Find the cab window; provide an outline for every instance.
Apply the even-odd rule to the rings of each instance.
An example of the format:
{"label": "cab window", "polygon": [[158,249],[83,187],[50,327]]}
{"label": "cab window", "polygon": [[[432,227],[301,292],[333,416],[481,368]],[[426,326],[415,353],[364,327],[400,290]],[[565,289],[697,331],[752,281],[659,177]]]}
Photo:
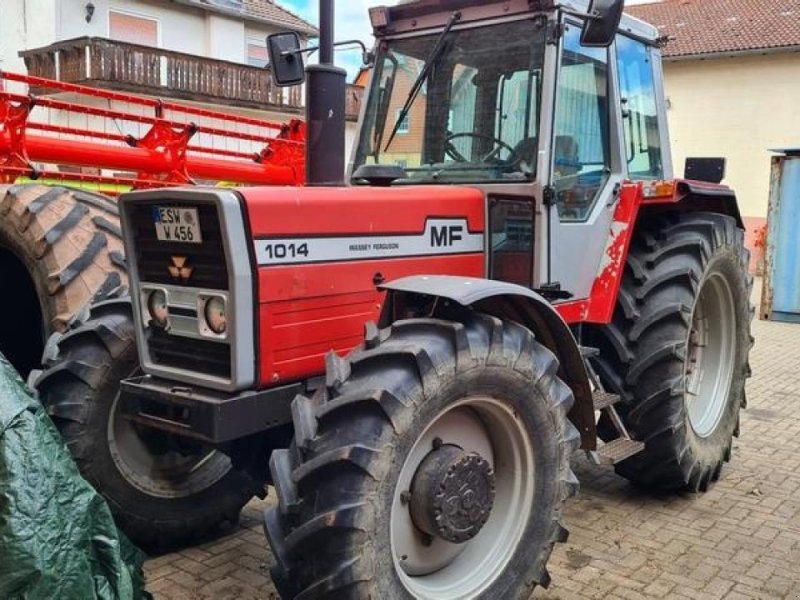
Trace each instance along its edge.
{"label": "cab window", "polygon": [[562,221],[583,221],[587,219],[596,200],[609,177],[610,167],[608,103],[608,66],[606,49],[583,47],[580,43],[580,28],[571,24],[564,33],[561,67],[558,78],[557,101],[553,143],[553,185],[555,189],[558,214]]}
{"label": "cab window", "polygon": [[658,121],[655,82],[651,47],[622,35],[618,35],[616,40],[617,62],[618,66],[625,138],[625,149],[628,175],[631,179],[638,180],[662,179],[664,175],[663,168],[661,142]]}

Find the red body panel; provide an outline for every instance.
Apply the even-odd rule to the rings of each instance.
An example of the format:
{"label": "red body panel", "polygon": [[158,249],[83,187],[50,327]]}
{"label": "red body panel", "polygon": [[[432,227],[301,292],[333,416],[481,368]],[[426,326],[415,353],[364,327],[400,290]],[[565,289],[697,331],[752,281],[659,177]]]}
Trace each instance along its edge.
{"label": "red body panel", "polygon": [[[260,339],[259,346],[260,382],[263,387],[312,377],[324,372],[324,355],[329,351],[346,352],[362,341],[364,323],[379,316],[383,294],[376,289],[375,280],[378,274],[387,281],[414,274],[448,274],[479,277],[485,276],[485,259],[482,251],[469,253],[356,259],[302,264],[259,266],[258,277]],[[415,186],[406,188],[255,188],[243,189],[253,237],[258,239],[307,238],[330,236],[352,236],[355,244],[366,236],[421,234],[429,218],[465,218],[470,233],[484,233],[485,198],[480,191],[468,188]]]}
{"label": "red body panel", "polygon": [[615,210],[599,272],[593,284],[590,297],[586,299],[581,299],[557,304],[556,308],[566,322],[571,324],[585,322],[603,324],[611,322],[624,269],[631,238],[642,201],[642,183],[625,183],[620,192],[620,198]]}
{"label": "red body panel", "polygon": [[732,191],[725,185],[679,179],[665,182],[627,182],[622,187],[610,230],[600,270],[593,284],[589,298],[560,303],[556,307],[561,316],[570,324],[585,322],[601,324],[609,323],[612,318],[624,270],[630,244],[641,206],[662,206],[672,210],[687,211],[708,210],[729,215],[741,220]]}
{"label": "red body panel", "polygon": [[[324,355],[331,350],[346,352],[362,341],[364,322],[379,318],[383,296],[374,283],[379,280],[388,281],[415,274],[444,274],[485,277],[485,254],[480,248],[464,253],[369,258],[368,253],[346,260],[328,260],[298,264],[259,265],[258,278],[260,339],[259,344],[260,382],[263,387],[303,379],[323,373]],[[422,235],[429,219],[464,219],[471,234],[485,233],[485,198],[480,190],[447,186],[416,186],[397,188],[252,188],[241,190],[245,198],[253,237],[258,241],[300,241],[338,237],[358,241],[383,236]],[[674,205],[686,199],[678,184],[665,186],[671,193],[645,195],[643,182],[628,182],[623,185],[608,234],[608,239],[590,297],[558,303],[554,306],[567,323],[609,323],[612,318],[639,209],[644,205]],[[525,282],[528,277],[512,262],[503,267],[503,280]]]}

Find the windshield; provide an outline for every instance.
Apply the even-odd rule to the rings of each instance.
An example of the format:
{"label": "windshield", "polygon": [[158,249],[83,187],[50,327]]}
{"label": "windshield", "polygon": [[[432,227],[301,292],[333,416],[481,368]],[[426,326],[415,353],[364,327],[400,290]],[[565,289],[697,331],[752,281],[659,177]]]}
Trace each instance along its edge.
{"label": "windshield", "polygon": [[[544,22],[539,18],[447,32],[438,53],[434,51],[439,34],[382,42],[379,49],[363,127],[356,154],[354,168],[364,164],[398,165],[407,175],[395,183],[512,181],[529,180],[535,177],[540,96],[544,48]],[[420,79],[424,77],[415,98],[411,89]],[[425,74],[425,60],[432,56],[432,63]],[[404,116],[402,108],[413,98]]]}

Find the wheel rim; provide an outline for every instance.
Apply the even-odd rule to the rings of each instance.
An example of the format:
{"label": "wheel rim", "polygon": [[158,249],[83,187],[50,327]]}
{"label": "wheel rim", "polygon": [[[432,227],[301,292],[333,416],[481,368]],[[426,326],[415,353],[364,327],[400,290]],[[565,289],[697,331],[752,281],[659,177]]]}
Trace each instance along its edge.
{"label": "wheel rim", "polygon": [[190,496],[210,487],[224,477],[231,470],[231,463],[227,456],[213,449],[201,448],[195,453],[180,452],[174,445],[168,434],[154,431],[142,436],[131,421],[122,417],[118,408],[119,394],[117,394],[111,408],[107,430],[107,438],[111,456],[117,468],[125,479],[136,488],[147,495],[172,499]]}
{"label": "wheel rim", "polygon": [[[474,597],[487,589],[501,574],[513,555],[521,539],[531,514],[534,494],[534,464],[532,444],[524,424],[512,407],[494,397],[467,397],[451,405],[434,418],[414,444],[402,468],[395,491],[391,511],[390,536],[395,569],[405,588],[416,597],[444,599]],[[436,439],[478,455],[490,465],[494,472],[494,500],[488,519],[473,538],[461,543],[451,543],[439,537],[426,535],[416,526],[411,514],[408,494],[420,465],[436,445]],[[461,507],[465,503],[461,495]]]}
{"label": "wheel rim", "polygon": [[722,419],[731,389],[735,348],[735,316],[733,296],[729,284],[722,274],[712,274],[702,285],[693,313],[687,348],[686,377],[686,400],[689,422],[696,435],[705,438],[713,434]]}

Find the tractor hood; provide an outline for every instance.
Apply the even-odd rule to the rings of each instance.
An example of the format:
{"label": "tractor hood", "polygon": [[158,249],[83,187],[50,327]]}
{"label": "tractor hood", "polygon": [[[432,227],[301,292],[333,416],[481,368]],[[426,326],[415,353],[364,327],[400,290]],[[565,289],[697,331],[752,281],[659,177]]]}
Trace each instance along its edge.
{"label": "tractor hood", "polygon": [[485,273],[485,195],[478,189],[452,186],[413,186],[394,188],[351,187],[345,188],[241,188],[249,220],[257,272],[258,302],[257,314],[260,330],[271,334],[258,337],[262,386],[293,381],[323,370],[324,355],[331,350],[345,352],[362,342],[364,321],[379,320],[384,292],[377,288],[384,282],[411,275],[432,273],[484,277]]}

